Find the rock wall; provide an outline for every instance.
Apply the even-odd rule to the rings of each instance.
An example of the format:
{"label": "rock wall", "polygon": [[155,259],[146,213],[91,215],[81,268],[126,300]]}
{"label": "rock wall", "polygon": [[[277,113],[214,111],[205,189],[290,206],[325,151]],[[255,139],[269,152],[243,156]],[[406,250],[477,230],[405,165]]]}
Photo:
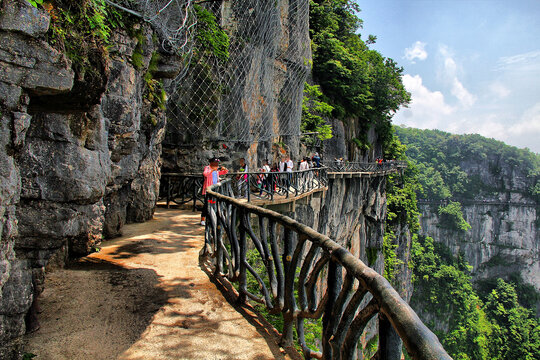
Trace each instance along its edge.
{"label": "rock wall", "polygon": [[[34,316],[35,299],[42,290],[46,265],[54,258],[60,265],[71,257],[86,255],[98,246],[103,237],[119,235],[124,222],[148,220],[153,214],[159,186],[161,143],[164,133],[165,115],[146,99],[146,84],[143,78],[153,53],[158,51],[149,28],[143,27],[138,29],[146,39],[143,48],[143,66],[137,70],[131,63],[131,57],[138,41],[123,31],[114,32],[108,56],[96,51],[89,56],[94,76],[75,73],[65,55],[47,43],[44,34],[48,31],[50,19],[46,11],[32,7],[26,0],[5,0],[1,2],[0,21],[0,323],[0,358],[8,351],[10,340],[38,326]],[[159,71],[160,76],[174,76],[178,69]]]}
{"label": "rock wall", "polygon": [[472,273],[474,280],[502,277],[507,278],[513,274],[520,274],[524,281],[532,285],[540,292],[540,238],[537,219],[538,219],[537,205],[533,203],[482,203],[476,204],[466,204],[462,206],[464,218],[471,225],[472,229],[466,232],[443,228],[439,224],[439,217],[437,211],[437,205],[418,205],[421,213],[421,234],[430,236],[449,247],[454,254],[462,252],[468,262],[473,268]]}
{"label": "rock wall", "polygon": [[[271,163],[279,160],[277,149],[272,144],[279,142],[284,144],[294,161],[299,159],[299,136],[278,136],[279,134],[290,133],[293,127],[299,135],[303,85],[310,69],[311,54],[308,27],[308,0],[278,0],[274,4],[247,0],[237,1],[226,1],[206,6],[213,12],[231,40],[229,65],[224,70],[229,78],[226,83],[217,82],[216,86],[228,88],[228,94],[214,94],[216,105],[207,105],[206,111],[215,111],[221,122],[225,122],[229,128],[225,130],[206,131],[200,130],[193,136],[185,136],[189,131],[182,123],[170,121],[163,145],[163,172],[200,173],[210,157],[218,156],[229,169],[241,157],[245,157],[252,170],[262,167],[262,161],[267,158]],[[273,138],[260,141],[230,141],[218,139],[232,139],[248,129],[274,134]],[[200,91],[201,84],[195,82],[190,91]],[[188,73],[184,81],[194,81]],[[182,92],[181,97],[191,96]],[[267,135],[255,134],[255,138]],[[196,71],[196,63],[191,67]],[[186,115],[175,114],[181,117]]]}
{"label": "rock wall", "polygon": [[[525,166],[514,163],[513,159],[491,154],[486,157],[472,157],[462,160],[460,164],[461,169],[466,172],[471,182],[476,182],[477,189],[473,198],[463,199],[454,199],[462,204],[463,217],[473,227],[467,232],[441,227],[437,210],[441,203],[425,201],[419,204],[421,227],[421,234],[430,236],[436,241],[442,242],[450,248],[454,254],[463,253],[466,260],[473,267],[472,272],[473,280],[492,279],[500,277],[508,280],[511,275],[520,275],[524,281],[540,292],[540,227],[538,199],[529,193],[539,177],[529,174]],[[540,302],[537,307],[540,314]]]}

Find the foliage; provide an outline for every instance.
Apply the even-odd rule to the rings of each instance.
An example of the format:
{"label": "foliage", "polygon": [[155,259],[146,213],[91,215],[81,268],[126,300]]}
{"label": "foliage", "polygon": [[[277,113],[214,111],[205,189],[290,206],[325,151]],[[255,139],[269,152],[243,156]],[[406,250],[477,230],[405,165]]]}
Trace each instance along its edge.
{"label": "foliage", "polygon": [[477,292],[473,289],[469,272],[469,267],[462,256],[456,257],[452,256],[448,248],[429,237],[415,237],[412,250],[415,290],[411,303],[414,308],[430,314],[427,325],[431,327],[442,341],[444,347],[454,359],[536,359],[540,354],[540,328],[537,320],[531,312],[520,305],[514,285],[501,279],[497,279],[497,286],[483,302]]}
{"label": "foliage", "polygon": [[491,358],[498,359],[525,359],[530,360],[540,358],[540,326],[537,320],[532,315],[530,311],[520,306],[518,302],[518,298],[514,285],[498,278],[496,288],[487,296],[485,308],[487,313],[493,326],[494,334],[490,350]]}
{"label": "foliage", "polygon": [[125,26],[125,15],[116,9],[107,5],[105,0],[83,0],[79,1],[61,0],[51,0],[41,4],[51,17],[51,24],[48,34],[49,42],[54,46],[65,52],[73,63],[73,67],[82,79],[87,71],[93,69],[92,60],[93,52],[99,52],[99,57],[106,54],[112,29]]}
{"label": "foliage", "polygon": [[40,5],[43,4],[43,0],[27,0],[31,5],[37,8],[39,4]]}
{"label": "foliage", "polygon": [[322,100],[323,95],[318,85],[310,85],[305,82],[304,93],[304,97],[302,102],[302,106],[301,129],[302,133],[312,132],[316,132],[319,140],[326,140],[332,138],[332,129],[331,125],[327,124],[326,119],[330,117],[334,108],[330,105]]}
{"label": "foliage", "polygon": [[[389,175],[386,188],[387,202],[387,220],[385,224],[385,232],[383,240],[383,253],[385,260],[385,265],[384,276],[390,280],[394,280],[398,266],[402,265],[403,261],[398,258],[396,252],[399,245],[396,233],[401,227],[407,228],[412,234],[416,234],[419,229],[418,212],[416,200],[416,192],[420,186],[416,178],[416,169],[410,162],[409,165],[402,175],[398,174],[393,174]],[[401,160],[407,160],[405,155],[406,147],[400,142],[398,138],[394,135],[386,148],[384,156],[385,158]]]}
{"label": "foliage", "polygon": [[445,206],[440,206],[438,210],[439,218],[439,224],[444,227],[451,229],[462,231],[467,231],[471,229],[471,225],[464,219],[460,203],[451,201]]}
{"label": "foliage", "polygon": [[[493,181],[493,177],[501,178],[503,169],[512,169],[512,173],[505,176],[521,176],[527,179],[529,189],[522,189],[530,196],[537,196],[540,189],[540,156],[526,149],[519,149],[501,142],[474,134],[470,135],[455,135],[437,130],[422,130],[396,126],[396,133],[402,142],[407,145],[407,156],[416,164],[419,171],[418,179],[424,190],[418,194],[424,198],[435,200],[441,200],[451,198],[464,198],[471,199],[477,196],[488,195],[498,191],[505,191],[503,180]],[[488,173],[481,173],[478,169],[488,169]]]}
{"label": "foliage", "polygon": [[198,50],[207,54],[212,55],[222,61],[227,61],[229,57],[229,50],[230,42],[228,36],[218,24],[216,18],[212,12],[195,3],[194,7],[197,18],[196,37],[198,44]]}
{"label": "foliage", "polygon": [[361,129],[365,129],[367,125],[386,125],[380,127],[379,135],[384,142],[391,141],[389,122],[392,115],[401,105],[407,104],[410,100],[410,94],[406,92],[401,80],[402,69],[391,59],[385,58],[377,51],[369,49],[368,45],[376,40],[372,35],[365,43],[357,33],[363,22],[356,14],[361,10],[353,0],[310,0],[310,33],[312,41],[313,59],[313,72],[314,80],[321,85],[323,92],[334,109],[334,115],[342,119],[358,119]]}

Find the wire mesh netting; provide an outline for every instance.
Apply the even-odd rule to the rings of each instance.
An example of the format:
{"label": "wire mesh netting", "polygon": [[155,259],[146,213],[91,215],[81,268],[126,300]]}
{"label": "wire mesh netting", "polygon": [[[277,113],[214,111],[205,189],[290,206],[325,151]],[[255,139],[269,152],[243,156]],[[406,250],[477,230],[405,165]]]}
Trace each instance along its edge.
{"label": "wire mesh netting", "polygon": [[[113,3],[134,12],[152,24],[163,40],[164,49],[179,54],[184,62],[183,70],[176,79],[167,82],[169,136],[174,136],[178,142],[189,143],[198,139],[235,141],[249,143],[268,141],[279,136],[299,136],[303,87],[310,70],[311,53],[308,32],[309,0],[241,0],[219,1],[167,0],[107,0]],[[217,45],[204,34],[214,35],[222,32],[227,39],[226,55],[216,50]]]}

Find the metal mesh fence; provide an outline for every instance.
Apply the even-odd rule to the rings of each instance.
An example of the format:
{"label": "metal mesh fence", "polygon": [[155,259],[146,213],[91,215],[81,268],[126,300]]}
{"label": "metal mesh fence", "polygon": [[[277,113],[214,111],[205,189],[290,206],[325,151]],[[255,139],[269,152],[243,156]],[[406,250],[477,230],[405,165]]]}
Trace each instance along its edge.
{"label": "metal mesh fence", "polygon": [[[209,140],[223,140],[247,143],[266,141],[279,136],[299,136],[303,87],[310,70],[310,43],[307,37],[309,22],[309,0],[241,0],[219,1],[167,0],[107,0],[118,6],[134,12],[152,24],[163,40],[163,47],[180,55],[184,62],[183,70],[177,78],[165,84],[168,95],[168,116],[169,130],[179,143],[190,143],[202,138]],[[214,31],[212,22],[228,37],[228,56],[216,53],[206,39],[199,36],[200,31]]]}

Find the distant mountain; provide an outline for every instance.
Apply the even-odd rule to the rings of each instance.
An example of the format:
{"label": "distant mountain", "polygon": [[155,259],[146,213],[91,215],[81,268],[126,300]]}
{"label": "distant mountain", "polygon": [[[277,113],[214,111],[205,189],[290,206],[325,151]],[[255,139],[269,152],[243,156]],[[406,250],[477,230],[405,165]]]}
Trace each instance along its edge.
{"label": "distant mountain", "polygon": [[419,180],[424,190],[418,197],[422,199],[438,200],[451,198],[478,199],[487,200],[503,194],[513,194],[512,200],[537,201],[540,193],[540,156],[526,149],[519,149],[496,140],[486,138],[476,134],[468,135],[456,135],[437,130],[424,130],[395,126],[396,134],[402,143],[407,145],[406,155],[417,165],[419,173]]}
{"label": "distant mountain", "polygon": [[[430,237],[449,248],[454,256],[462,256],[472,267],[472,277],[478,287],[488,284],[494,284],[499,277],[509,280],[521,278],[527,288],[533,287],[540,292],[540,219],[539,214],[540,184],[540,156],[528,150],[507,145],[502,142],[476,135],[456,135],[436,130],[423,130],[396,126],[395,131],[401,142],[407,146],[406,154],[417,169],[419,181],[423,189],[417,194],[421,228],[420,235]],[[540,305],[537,300],[531,304],[540,314]]]}

